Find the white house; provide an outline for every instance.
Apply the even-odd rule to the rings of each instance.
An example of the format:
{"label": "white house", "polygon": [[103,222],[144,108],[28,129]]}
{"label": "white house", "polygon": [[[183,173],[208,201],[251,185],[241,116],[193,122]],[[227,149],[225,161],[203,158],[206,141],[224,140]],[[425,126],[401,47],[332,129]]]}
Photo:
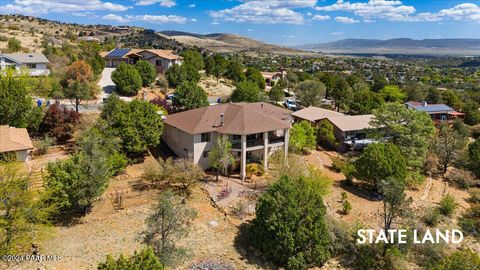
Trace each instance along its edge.
{"label": "white house", "polygon": [[103,57],[105,61],[107,67],[116,67],[122,62],[134,65],[138,60],[144,60],[150,62],[155,68],[158,73],[163,73],[170,67],[175,64],[181,65],[183,59],[180,55],[175,54],[173,50],[149,49],[138,49],[118,48],[106,53],[105,52]]}
{"label": "white house", "polygon": [[163,140],[178,157],[186,158],[206,169],[210,167],[208,156],[209,152],[219,136],[226,136],[230,140],[234,157],[240,161],[240,174],[243,180],[246,175],[246,168],[247,160],[261,160],[266,170],[268,168],[268,158],[275,150],[284,149],[285,157],[288,153],[289,135],[292,121],[289,110],[266,103],[261,102],[257,103],[228,103],[209,106],[170,115],[166,116]]}
{"label": "white house", "polygon": [[0,54],[0,70],[4,70],[8,68],[15,68],[19,72],[22,70],[27,70],[30,76],[47,76],[50,74],[50,70],[46,68],[49,61],[43,54],[35,53],[13,53],[11,54]]}

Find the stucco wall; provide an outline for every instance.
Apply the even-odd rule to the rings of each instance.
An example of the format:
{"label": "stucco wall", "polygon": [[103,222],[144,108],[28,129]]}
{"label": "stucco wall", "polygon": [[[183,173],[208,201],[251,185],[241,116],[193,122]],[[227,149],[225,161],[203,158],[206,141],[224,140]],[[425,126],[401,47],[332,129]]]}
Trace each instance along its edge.
{"label": "stucco wall", "polygon": [[219,134],[213,132],[211,133],[210,134],[210,141],[208,142],[201,142],[201,134],[196,134],[194,137],[194,162],[200,165],[203,169],[207,169],[210,168],[210,163],[208,158],[208,154],[206,157],[203,156],[204,152],[212,150],[211,149],[215,143]]}
{"label": "stucco wall", "polygon": [[165,123],[165,130],[163,136],[162,136],[164,141],[169,147],[177,156],[182,158],[186,158],[191,161],[193,161],[194,157],[193,135],[187,133],[179,129],[173,127]]}

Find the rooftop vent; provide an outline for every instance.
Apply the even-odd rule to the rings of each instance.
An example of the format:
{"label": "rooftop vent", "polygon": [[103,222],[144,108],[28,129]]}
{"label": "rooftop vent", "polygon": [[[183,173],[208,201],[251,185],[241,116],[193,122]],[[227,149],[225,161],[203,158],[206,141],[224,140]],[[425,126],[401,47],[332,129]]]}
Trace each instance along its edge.
{"label": "rooftop vent", "polygon": [[222,113],[220,114],[221,120],[221,121],[220,125],[223,126],[224,126],[224,113]]}

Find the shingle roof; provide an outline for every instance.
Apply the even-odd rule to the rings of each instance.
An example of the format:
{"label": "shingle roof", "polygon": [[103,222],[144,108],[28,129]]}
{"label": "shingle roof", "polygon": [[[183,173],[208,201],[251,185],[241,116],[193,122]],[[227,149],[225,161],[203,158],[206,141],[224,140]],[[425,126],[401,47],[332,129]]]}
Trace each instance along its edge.
{"label": "shingle roof", "polygon": [[8,126],[0,126],[0,153],[5,152],[19,151],[22,150],[33,149],[33,145],[31,140],[26,129],[24,128],[12,128]]}
{"label": "shingle roof", "polygon": [[334,117],[329,117],[328,120],[333,124],[343,131],[351,131],[362,130],[371,128],[370,123],[374,116],[372,115],[355,115],[353,116],[346,115],[342,116]]}
{"label": "shingle roof", "polygon": [[313,122],[330,117],[334,117],[343,116],[344,114],[330,110],[325,109],[311,106],[301,110],[292,113],[292,116],[307,120]]}
{"label": "shingle roof", "polygon": [[170,60],[175,60],[182,59],[182,57],[178,55],[175,54],[173,50],[169,50],[153,49],[150,49],[146,50],[142,50],[137,53],[139,53],[142,51],[147,51],[152,53],[162,58],[164,58]]}
{"label": "shingle roof", "polygon": [[[167,116],[165,123],[191,134],[197,134],[214,131],[225,134],[245,135],[275,130],[286,129],[291,127],[290,111],[267,103],[260,102],[258,103],[234,103],[220,104],[196,109],[174,114]],[[221,114],[224,113],[224,126],[221,125]]]}
{"label": "shingle roof", "polygon": [[49,61],[45,56],[45,55],[38,53],[14,53],[10,54],[0,54],[0,57],[4,56],[13,60],[20,63],[26,63],[24,64],[33,63],[48,63]]}

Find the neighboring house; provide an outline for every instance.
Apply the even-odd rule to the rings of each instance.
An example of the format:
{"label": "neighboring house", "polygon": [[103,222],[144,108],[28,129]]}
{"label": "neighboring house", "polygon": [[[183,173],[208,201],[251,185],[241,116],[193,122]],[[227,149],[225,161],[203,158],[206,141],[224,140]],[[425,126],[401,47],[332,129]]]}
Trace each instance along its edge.
{"label": "neighboring house", "polygon": [[282,71],[280,72],[261,72],[262,75],[265,80],[266,84],[270,86],[276,83],[286,75],[286,72]]}
{"label": "neighboring house", "polygon": [[163,73],[169,68],[175,64],[181,65],[183,58],[180,56],[175,54],[173,50],[147,49],[148,50],[140,49],[117,48],[107,53],[103,56],[107,67],[116,67],[122,62],[134,65],[138,60],[145,60],[151,63],[156,69],[157,73]]}
{"label": "neighboring house", "polygon": [[260,102],[258,103],[230,103],[214,105],[169,115],[165,121],[165,130],[163,136],[163,140],[177,156],[188,159],[206,169],[210,167],[210,163],[208,159],[208,154],[219,136],[226,136],[232,144],[232,151],[235,158],[240,161],[240,174],[243,180],[246,175],[246,162],[263,161],[264,169],[268,169],[268,158],[274,151],[284,148],[285,158],[288,152],[289,132],[291,125],[290,111],[267,103]]}
{"label": "neighboring house", "polygon": [[27,70],[30,76],[47,76],[50,74],[50,70],[46,68],[49,61],[43,54],[35,53],[12,53],[10,54],[0,54],[0,70],[4,70],[8,68],[14,68],[19,72],[22,70]]}
{"label": "neighboring house", "polygon": [[367,130],[371,129],[370,121],[373,119],[374,115],[357,115],[353,116],[347,115],[342,116],[332,117],[325,118],[333,125],[335,135],[337,142],[337,151],[344,152],[348,150],[360,150],[372,143],[375,142],[373,139],[369,139],[367,135]]}
{"label": "neighboring house", "polygon": [[294,117],[295,122],[299,122],[304,120],[309,121],[312,125],[313,126],[318,126],[321,120],[331,117],[345,116],[344,115],[344,114],[334,111],[317,107],[311,106],[306,108],[305,108],[292,113],[293,119]]}
{"label": "neighboring house", "polygon": [[30,153],[34,148],[32,142],[26,129],[24,128],[15,128],[7,126],[0,126],[0,154],[9,153],[15,153],[17,161],[27,161],[29,157]]}
{"label": "neighboring house", "polygon": [[436,124],[443,123],[453,123],[454,119],[459,119],[463,121],[464,113],[457,112],[452,108],[444,104],[428,104],[426,101],[422,102],[410,101],[405,104],[408,108],[426,112],[432,119]]}

